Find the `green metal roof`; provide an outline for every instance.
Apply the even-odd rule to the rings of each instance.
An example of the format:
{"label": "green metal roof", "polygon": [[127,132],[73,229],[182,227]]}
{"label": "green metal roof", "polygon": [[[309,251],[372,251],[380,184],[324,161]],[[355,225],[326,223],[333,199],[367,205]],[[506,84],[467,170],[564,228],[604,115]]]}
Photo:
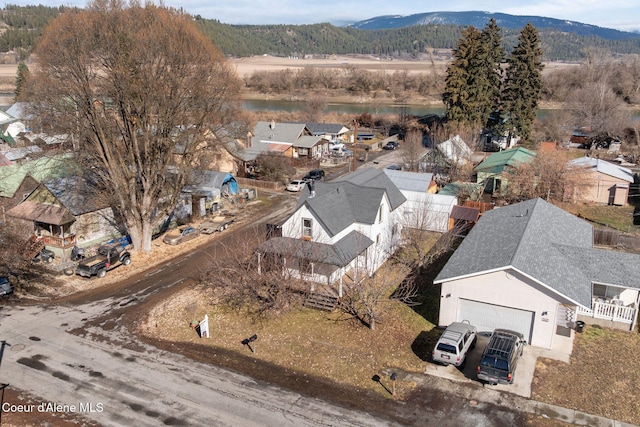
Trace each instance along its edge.
{"label": "green metal roof", "polygon": [[43,157],[29,161],[0,167],[0,197],[13,197],[15,193],[26,176],[29,175],[39,182],[49,179],[62,177],[69,174],[72,169],[69,159],[73,158],[72,154],[62,154],[49,157]]}
{"label": "green metal roof", "polygon": [[474,168],[474,172],[480,172],[490,174],[499,174],[508,166],[515,166],[516,164],[527,163],[531,162],[536,155],[536,153],[521,147],[518,147],[494,153],[490,155],[483,161]]}
{"label": "green metal roof", "polygon": [[461,194],[469,194],[472,200],[477,200],[481,196],[483,189],[483,185],[481,184],[466,182],[452,182],[443,187],[438,193],[440,195],[454,196],[457,197]]}

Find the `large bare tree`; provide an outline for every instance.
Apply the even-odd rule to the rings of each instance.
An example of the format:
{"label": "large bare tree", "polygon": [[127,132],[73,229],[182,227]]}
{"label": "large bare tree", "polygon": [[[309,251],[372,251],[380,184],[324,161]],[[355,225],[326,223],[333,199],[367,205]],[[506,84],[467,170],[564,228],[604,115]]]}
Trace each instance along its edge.
{"label": "large bare tree", "polygon": [[220,51],[198,31],[190,18],[174,11],[148,3],[143,6],[138,1],[95,0],[84,10],[69,10],[55,19],[47,29],[36,49],[37,63],[28,82],[28,100],[33,109],[33,118],[44,131],[68,135],[78,158],[97,178],[123,218],[135,248],[150,252],[152,232],[174,207],[193,161],[215,134],[233,119],[240,86],[235,72],[226,62]]}

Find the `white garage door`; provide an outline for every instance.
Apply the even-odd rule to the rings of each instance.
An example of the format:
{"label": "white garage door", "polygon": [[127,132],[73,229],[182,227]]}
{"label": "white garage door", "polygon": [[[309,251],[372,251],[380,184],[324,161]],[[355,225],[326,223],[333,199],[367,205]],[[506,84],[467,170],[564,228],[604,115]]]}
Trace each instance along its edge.
{"label": "white garage door", "polygon": [[490,332],[497,328],[510,329],[522,333],[527,341],[531,342],[534,312],[496,305],[465,299],[459,299],[458,313],[457,317],[458,321],[467,320],[472,324],[476,326],[479,332],[485,331]]}

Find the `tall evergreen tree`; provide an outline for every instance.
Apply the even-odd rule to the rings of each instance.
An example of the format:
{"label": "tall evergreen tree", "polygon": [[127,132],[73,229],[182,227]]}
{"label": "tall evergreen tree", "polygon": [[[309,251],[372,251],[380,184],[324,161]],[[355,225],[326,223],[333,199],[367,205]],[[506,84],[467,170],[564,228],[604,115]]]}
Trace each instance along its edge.
{"label": "tall evergreen tree", "polygon": [[542,85],[542,72],[543,68],[542,59],[543,54],[537,32],[533,25],[527,24],[520,33],[518,40],[518,44],[511,53],[507,61],[508,65],[503,96],[504,113],[508,119],[509,129],[514,132],[524,140],[528,140],[531,134],[532,126],[535,119],[538,103],[541,97]]}
{"label": "tall evergreen tree", "polygon": [[16,83],[16,87],[14,91],[14,101],[18,101],[22,92],[25,82],[29,75],[29,70],[27,66],[24,62],[20,62],[17,68]]}
{"label": "tall evergreen tree", "polygon": [[501,65],[505,58],[505,50],[502,43],[502,36],[501,31],[496,22],[492,17],[483,30],[481,37],[481,63],[485,75],[483,80],[484,86],[481,90],[483,97],[481,117],[487,122],[491,113],[499,110],[502,87],[502,70]]}
{"label": "tall evergreen tree", "polygon": [[445,79],[445,89],[443,95],[443,101],[447,110],[447,120],[462,123],[474,123],[477,119],[477,104],[478,100],[476,82],[477,78],[479,54],[481,42],[481,32],[474,27],[469,27],[461,32],[461,36],[453,53],[453,59],[447,69],[447,75]]}

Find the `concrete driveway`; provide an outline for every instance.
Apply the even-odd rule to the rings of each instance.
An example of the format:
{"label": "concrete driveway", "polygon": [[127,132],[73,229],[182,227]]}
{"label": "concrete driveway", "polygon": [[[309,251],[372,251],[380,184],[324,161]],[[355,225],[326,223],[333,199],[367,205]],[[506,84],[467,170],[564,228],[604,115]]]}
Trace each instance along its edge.
{"label": "concrete driveway", "polygon": [[479,363],[484,349],[489,341],[490,333],[484,332],[480,332],[478,336],[478,340],[475,348],[467,355],[467,359],[464,367],[457,368],[452,365],[446,366],[439,365],[429,361],[425,370],[426,374],[433,375],[451,380],[473,384],[479,387],[484,387],[493,389],[498,391],[510,393],[527,398],[531,398],[531,385],[534,375],[536,362],[538,357],[542,356],[564,361],[568,361],[568,354],[565,354],[560,351],[553,352],[529,346],[525,347],[523,354],[516,368],[513,384],[507,385],[487,385],[477,379],[477,367]]}

